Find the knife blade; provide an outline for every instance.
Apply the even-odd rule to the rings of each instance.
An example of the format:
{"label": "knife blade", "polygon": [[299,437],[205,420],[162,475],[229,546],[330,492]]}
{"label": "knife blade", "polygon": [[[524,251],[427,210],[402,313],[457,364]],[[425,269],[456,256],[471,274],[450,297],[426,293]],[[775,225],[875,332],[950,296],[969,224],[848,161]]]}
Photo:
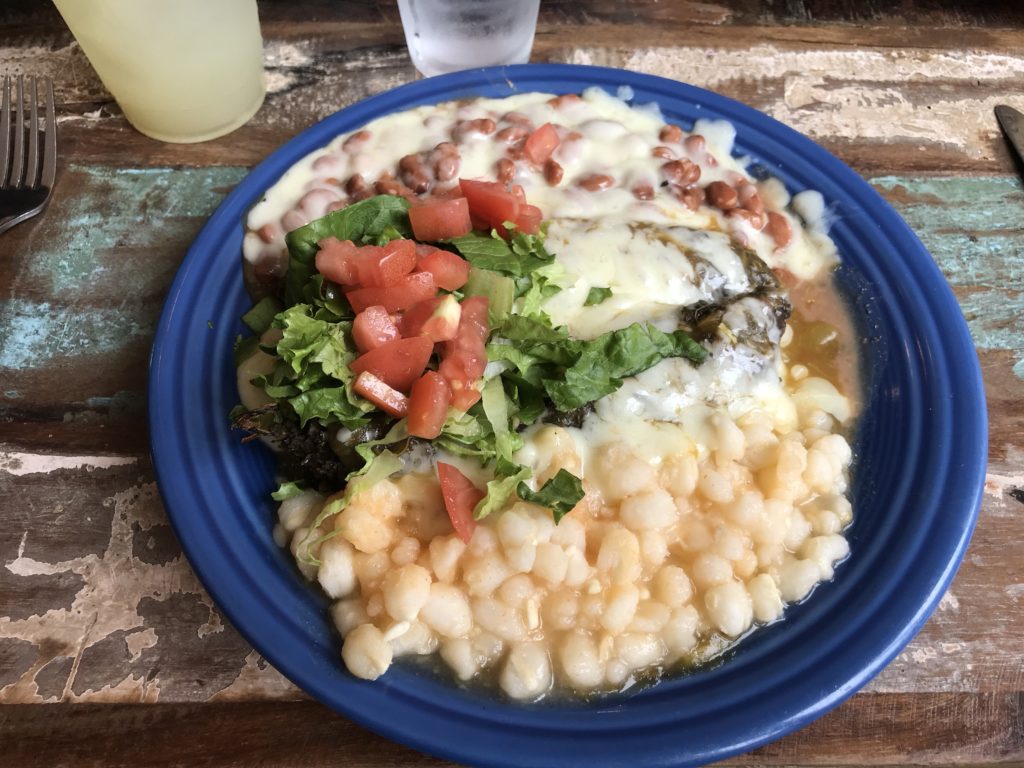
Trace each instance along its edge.
{"label": "knife blade", "polygon": [[1016,151],[1019,160],[1024,163],[1024,114],[1010,106],[1001,104],[996,106],[994,111],[998,121],[1010,143]]}

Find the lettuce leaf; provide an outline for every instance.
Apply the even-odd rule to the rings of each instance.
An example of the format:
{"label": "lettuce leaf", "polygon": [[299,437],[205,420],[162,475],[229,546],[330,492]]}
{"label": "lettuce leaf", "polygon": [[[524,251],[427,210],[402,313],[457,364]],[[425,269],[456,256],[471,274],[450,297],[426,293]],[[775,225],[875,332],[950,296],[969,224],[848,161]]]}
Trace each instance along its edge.
{"label": "lettuce leaf", "polygon": [[534,491],[524,482],[518,482],[517,493],[522,500],[543,506],[551,510],[556,524],[577,505],[585,495],[580,478],[564,469],[560,470],[538,490]]}
{"label": "lettuce leaf", "polygon": [[544,249],[542,236],[536,235],[527,235],[514,231],[510,240],[506,241],[495,229],[488,235],[476,232],[448,240],[473,267],[498,272],[515,277],[524,277],[538,269],[553,262],[554,257]]}
{"label": "lettuce leaf", "polygon": [[517,486],[524,484],[523,481],[527,479],[532,475],[532,471],[527,467],[519,466],[514,473],[506,476],[498,476],[493,480],[488,482],[486,486],[486,494],[477,505],[474,511],[474,519],[479,520],[505,507],[512,495],[516,493]]}
{"label": "lettuce leaf", "polygon": [[708,352],[682,330],[668,334],[649,324],[634,323],[626,328],[604,334],[593,340],[584,343],[577,359],[559,379],[549,378],[544,380],[545,391],[559,411],[568,411],[612,393],[621,386],[623,378],[641,373],[667,357],[685,357],[697,363],[702,362]]}

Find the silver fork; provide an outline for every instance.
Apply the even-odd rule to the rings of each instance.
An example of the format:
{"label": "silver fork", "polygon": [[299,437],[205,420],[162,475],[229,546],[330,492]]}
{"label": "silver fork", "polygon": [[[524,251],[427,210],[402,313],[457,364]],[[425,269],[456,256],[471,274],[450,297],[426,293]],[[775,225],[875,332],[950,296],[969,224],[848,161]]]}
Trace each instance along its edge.
{"label": "silver fork", "polygon": [[[11,91],[12,81],[10,76],[4,76],[2,96],[0,100],[0,234],[17,224],[38,214],[49,200],[55,180],[57,147],[56,142],[56,122],[52,84],[48,78],[43,79],[46,112],[42,132],[39,128],[40,93],[36,77],[28,77],[28,93],[25,87],[25,77],[18,75],[13,103]],[[28,103],[28,122],[26,118],[26,99]]]}

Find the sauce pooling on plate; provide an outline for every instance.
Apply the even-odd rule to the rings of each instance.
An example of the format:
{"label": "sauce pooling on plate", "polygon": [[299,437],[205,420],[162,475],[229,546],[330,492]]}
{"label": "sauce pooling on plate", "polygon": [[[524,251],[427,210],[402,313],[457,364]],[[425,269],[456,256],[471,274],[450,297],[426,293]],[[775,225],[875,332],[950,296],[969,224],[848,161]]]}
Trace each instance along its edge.
{"label": "sauce pooling on plate", "polygon": [[[413,275],[440,275],[426,258],[438,249],[468,261],[469,277],[428,297],[430,323],[414,322],[416,305],[380,311],[376,328],[411,351],[426,334],[436,345],[413,374],[456,391],[438,437],[422,441],[402,398],[417,403],[417,386],[395,378],[391,400],[357,382],[349,408],[387,411],[354,430],[334,418],[308,419],[283,442],[278,539],[291,547],[301,571],[329,594],[347,668],[358,677],[379,678],[397,656],[437,654],[461,681],[487,673],[507,696],[531,701],[556,688],[579,693],[620,689],[638,676],[708,661],[754,628],[782,618],[786,604],[803,599],[849,553],[843,531],[853,517],[846,494],[851,453],[847,439],[856,412],[856,367],[851,328],[830,277],[839,257],[829,239],[820,195],[806,191],[792,199],[778,180],[754,181],[731,154],[734,131],[727,123],[699,121],[690,132],[665,122],[655,107],[635,107],[596,88],[575,97],[533,93],[422,107],[378,119],[302,159],[251,210],[244,245],[246,278],[256,296],[292,296],[239,369],[239,390],[247,412],[286,420],[311,400],[274,376],[312,354],[341,397],[370,354],[356,347],[340,372],[311,341],[296,355],[298,329],[330,321],[337,344],[359,344],[368,277],[327,269],[328,255],[345,252],[357,266],[371,248],[401,250],[400,246],[318,240],[316,303],[293,287],[298,236],[334,212],[387,194],[410,201],[415,235],[418,205],[466,199],[473,224],[487,218],[473,183],[483,181],[546,220],[536,236],[528,215],[507,233],[500,218],[473,234],[421,245]],[[472,306],[483,306],[480,376],[452,382],[450,363]],[[357,461],[346,490],[342,471],[330,487],[332,459]],[[517,262],[514,269],[494,259],[493,247]],[[357,469],[368,456],[387,470]],[[470,301],[481,283],[489,305]],[[452,511],[459,502],[479,519]]]}

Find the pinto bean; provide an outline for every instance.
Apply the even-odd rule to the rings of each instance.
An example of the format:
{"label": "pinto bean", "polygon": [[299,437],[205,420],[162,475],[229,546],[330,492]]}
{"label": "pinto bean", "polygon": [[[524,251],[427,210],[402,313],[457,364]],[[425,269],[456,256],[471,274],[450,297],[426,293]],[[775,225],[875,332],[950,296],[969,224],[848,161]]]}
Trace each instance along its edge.
{"label": "pinto bean", "polygon": [[545,179],[550,186],[557,186],[562,180],[564,173],[562,166],[554,160],[549,158],[545,163],[543,171]]}
{"label": "pinto bean", "polygon": [[786,247],[791,241],[793,232],[790,224],[787,218],[781,214],[770,210],[767,214],[767,231],[774,241],[777,247],[782,248]]}
{"label": "pinto bean", "polygon": [[368,186],[365,180],[361,174],[356,173],[349,177],[344,184],[344,190],[348,195],[353,196],[359,192],[368,188]]}
{"label": "pinto bean", "polygon": [[682,143],[684,134],[682,130],[678,125],[670,124],[662,128],[659,134],[659,139],[664,142],[669,143]]}
{"label": "pinto bean", "polygon": [[665,160],[674,160],[676,157],[676,153],[672,151],[672,149],[666,146],[660,145],[653,148],[651,152],[652,157]]}
{"label": "pinto bean", "polygon": [[706,141],[702,134],[693,134],[685,139],[683,143],[685,149],[694,159],[700,159],[706,152]]}
{"label": "pinto bean", "polygon": [[423,160],[420,154],[409,154],[401,158],[399,162],[400,177],[403,183],[416,193],[426,192],[431,186],[431,180],[424,165]]}
{"label": "pinto bean", "polygon": [[499,182],[506,184],[512,180],[515,174],[515,165],[512,160],[505,158],[500,158],[496,164],[496,177]]}
{"label": "pinto bean", "polygon": [[261,226],[261,227],[256,230],[256,233],[263,242],[268,244],[273,242],[282,233],[279,225],[273,222],[271,222]]}
{"label": "pinto bean", "polygon": [[736,208],[738,203],[738,195],[735,188],[722,181],[716,181],[707,185],[706,192],[707,200],[714,206],[726,211]]}
{"label": "pinto bean", "polygon": [[546,103],[554,108],[559,109],[568,104],[578,103],[582,100],[580,96],[576,94],[565,94],[554,97]]}
{"label": "pinto bean", "polygon": [[644,183],[638,183],[632,187],[631,191],[634,196],[635,197],[640,200],[651,200],[654,196],[654,189],[650,184]]}
{"label": "pinto bean", "polygon": [[364,143],[370,139],[372,135],[370,131],[364,129],[356,132],[349,136],[342,144],[342,149],[349,154],[353,154],[358,151]]}
{"label": "pinto bean", "polygon": [[528,127],[528,130],[532,130],[533,124],[529,117],[517,111],[511,111],[501,116],[501,121],[506,123],[519,125]]}
{"label": "pinto bean", "polygon": [[591,174],[579,180],[576,184],[584,189],[594,192],[606,190],[614,185],[614,178],[606,174]]}
{"label": "pinto bean", "polygon": [[695,186],[687,188],[672,187],[672,192],[690,211],[696,211],[705,201],[706,196],[704,188]]}
{"label": "pinto bean", "polygon": [[406,197],[412,195],[412,190],[407,187],[396,179],[391,173],[385,173],[375,182],[374,187],[378,194],[385,194],[396,195]]}
{"label": "pinto bean", "polygon": [[688,159],[672,160],[664,164],[661,169],[665,179],[674,184],[684,187],[691,186],[699,181],[701,174],[700,167]]}
{"label": "pinto bean", "polygon": [[740,207],[753,213],[759,214],[763,212],[764,208],[763,202],[759,194],[755,185],[750,183],[741,183],[737,188],[738,203]]}
{"label": "pinto bean", "polygon": [[743,220],[750,224],[754,229],[759,230],[763,229],[766,224],[766,217],[760,213],[755,213],[745,209],[738,208],[727,211],[727,217]]}
{"label": "pinto bean", "polygon": [[452,138],[455,142],[461,143],[469,134],[475,133],[483,135],[491,135],[497,128],[495,121],[489,118],[478,118],[480,119],[462,120],[456,123],[451,132]]}
{"label": "pinto bean", "polygon": [[442,142],[431,151],[430,155],[435,178],[439,181],[449,181],[457,175],[461,159],[457,147],[449,142]]}
{"label": "pinto bean", "polygon": [[528,136],[530,132],[528,129],[520,125],[511,125],[502,129],[495,134],[495,140],[512,144],[516,142],[525,140]]}

